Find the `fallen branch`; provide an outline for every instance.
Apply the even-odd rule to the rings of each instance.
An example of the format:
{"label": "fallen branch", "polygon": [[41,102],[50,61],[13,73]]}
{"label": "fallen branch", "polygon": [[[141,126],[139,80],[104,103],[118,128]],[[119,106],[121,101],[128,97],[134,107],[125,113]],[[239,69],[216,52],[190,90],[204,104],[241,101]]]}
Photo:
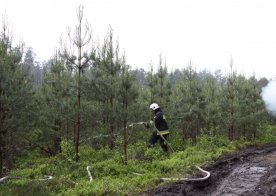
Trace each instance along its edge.
{"label": "fallen branch", "polygon": [[131,174],[138,175],[140,176],[144,174],[137,173],[135,172],[131,172]]}
{"label": "fallen branch", "polygon": [[86,167],[90,181],[91,183],[93,180],[90,170],[92,167],[91,166],[87,166],[87,169]]}
{"label": "fallen branch", "polygon": [[202,181],[207,180],[210,176],[210,172],[204,170],[197,166],[196,165],[197,169],[198,169],[202,172],[206,174],[206,176],[201,178],[174,178],[176,177],[168,178],[161,178],[161,180],[166,181],[170,181],[168,180],[175,181]]}

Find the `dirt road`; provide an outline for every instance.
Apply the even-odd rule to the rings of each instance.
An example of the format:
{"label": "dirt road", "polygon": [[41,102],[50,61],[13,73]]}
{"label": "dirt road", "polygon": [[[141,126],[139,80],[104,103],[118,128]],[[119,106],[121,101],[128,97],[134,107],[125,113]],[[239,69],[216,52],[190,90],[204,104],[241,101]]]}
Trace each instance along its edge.
{"label": "dirt road", "polygon": [[276,144],[272,145],[267,145],[259,148],[255,147],[249,148],[216,162],[215,164],[208,168],[203,168],[211,172],[211,177],[207,180],[203,182],[178,182],[171,185],[154,190],[150,195],[162,195],[171,196],[175,195],[194,196],[207,196],[205,195],[214,196],[257,196],[261,195],[270,196],[276,196]]}

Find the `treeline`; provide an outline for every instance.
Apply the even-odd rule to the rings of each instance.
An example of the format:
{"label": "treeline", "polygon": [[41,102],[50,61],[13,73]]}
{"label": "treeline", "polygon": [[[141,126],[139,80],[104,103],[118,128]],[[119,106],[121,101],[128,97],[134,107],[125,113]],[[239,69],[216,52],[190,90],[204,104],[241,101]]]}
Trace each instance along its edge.
{"label": "treeline", "polygon": [[80,8],[78,17],[79,21],[76,36],[72,46],[76,48],[76,53],[71,53],[64,47],[50,60],[42,64],[35,62],[35,55],[30,47],[25,53],[22,44],[14,47],[6,25],[3,25],[0,38],[0,176],[7,172],[14,164],[16,157],[23,156],[25,152],[37,149],[49,155],[54,155],[61,152],[61,141],[65,139],[74,143],[77,161],[79,145],[88,145],[97,149],[106,146],[114,150],[124,142],[125,146],[140,140],[147,140],[143,126],[130,130],[126,128],[131,122],[148,121],[152,118],[149,108],[150,103],[157,102],[165,113],[172,133],[171,139],[180,138],[182,143],[189,141],[196,143],[197,137],[202,134],[217,135],[224,135],[231,139],[256,137],[262,125],[274,121],[265,110],[264,104],[260,96],[261,88],[269,82],[266,78],[258,79],[253,76],[248,78],[235,72],[230,62],[228,74],[224,76],[219,70],[214,74],[207,71],[196,72],[191,63],[182,70],[168,72],[166,63],[160,54],[157,72],[140,69],[133,70],[127,63],[124,56],[119,53],[119,43],[114,41],[112,28],[108,31],[103,43],[85,50],[90,43],[90,37],[81,37],[82,13]]}

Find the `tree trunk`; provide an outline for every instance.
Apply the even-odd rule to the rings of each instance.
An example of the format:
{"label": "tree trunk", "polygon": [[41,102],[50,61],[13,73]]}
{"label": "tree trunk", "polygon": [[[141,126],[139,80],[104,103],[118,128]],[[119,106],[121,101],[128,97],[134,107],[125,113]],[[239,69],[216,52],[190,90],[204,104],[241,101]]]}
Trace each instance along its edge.
{"label": "tree trunk", "polygon": [[[111,150],[114,149],[115,145],[114,139],[115,141],[114,128],[114,120],[112,116],[111,115],[110,122],[110,136],[109,143],[109,147]],[[114,114],[113,107],[113,98],[111,95],[109,102],[110,100],[110,105],[111,113]]]}
{"label": "tree trunk", "polygon": [[125,165],[127,165],[128,159],[127,151],[128,145],[128,136],[127,121],[127,109],[128,105],[127,98],[127,92],[124,93],[126,93],[124,99],[123,107],[124,119],[123,123],[124,129],[124,152],[125,156],[124,159],[125,157],[124,161]]}
{"label": "tree trunk", "polygon": [[59,120],[57,119],[55,119],[54,123],[55,137],[53,143],[53,154],[56,154],[61,153],[61,143],[60,130],[61,124]]}
{"label": "tree trunk", "polygon": [[[78,161],[79,161],[79,153],[78,155],[79,146],[80,130],[80,101],[81,97],[80,92],[80,75],[81,69],[79,66],[78,73],[78,88],[77,105],[77,123],[76,138],[75,151],[76,155],[75,160]],[[79,58],[79,65],[81,64],[80,59],[80,55]],[[79,48],[80,53],[81,53],[81,49]]]}
{"label": "tree trunk", "polygon": [[127,149],[128,145],[128,141],[126,140],[128,140],[128,136],[127,123],[126,119],[125,118],[123,123],[124,129],[124,164],[127,165],[128,160]]}
{"label": "tree trunk", "polygon": [[3,140],[2,136],[3,136],[0,128],[0,177],[2,177],[3,173],[3,160],[4,158],[3,155],[4,157],[3,148],[4,150],[3,145]]}
{"label": "tree trunk", "polygon": [[0,87],[0,177],[2,177],[3,171],[3,164],[4,154],[3,149],[4,151],[3,130],[4,114],[3,103],[2,105],[1,99],[3,91],[1,89],[1,85]]}

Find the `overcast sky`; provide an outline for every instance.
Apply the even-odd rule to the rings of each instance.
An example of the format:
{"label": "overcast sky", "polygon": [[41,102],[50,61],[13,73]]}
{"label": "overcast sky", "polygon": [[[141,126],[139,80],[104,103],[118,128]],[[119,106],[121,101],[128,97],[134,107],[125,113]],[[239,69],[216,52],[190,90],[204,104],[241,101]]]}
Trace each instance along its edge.
{"label": "overcast sky", "polygon": [[186,67],[190,61],[197,71],[206,69],[212,72],[217,69],[221,69],[223,73],[229,71],[230,59],[233,59],[235,69],[240,73],[250,76],[254,74],[258,77],[276,78],[276,0],[270,0],[0,0],[0,11],[1,17],[6,13],[9,23],[15,37],[19,37],[29,46],[33,48],[39,60],[47,60],[52,56],[55,48],[59,47],[60,36],[67,34],[67,27],[73,27],[77,24],[76,15],[76,10],[79,4],[84,5],[84,17],[91,25],[94,39],[98,38],[102,41],[107,32],[110,24],[113,29],[115,38],[119,41],[121,51],[125,51],[127,63],[134,68],[143,68],[148,71],[150,62],[157,68],[160,52],[165,60],[169,71],[177,68],[181,69]]}

